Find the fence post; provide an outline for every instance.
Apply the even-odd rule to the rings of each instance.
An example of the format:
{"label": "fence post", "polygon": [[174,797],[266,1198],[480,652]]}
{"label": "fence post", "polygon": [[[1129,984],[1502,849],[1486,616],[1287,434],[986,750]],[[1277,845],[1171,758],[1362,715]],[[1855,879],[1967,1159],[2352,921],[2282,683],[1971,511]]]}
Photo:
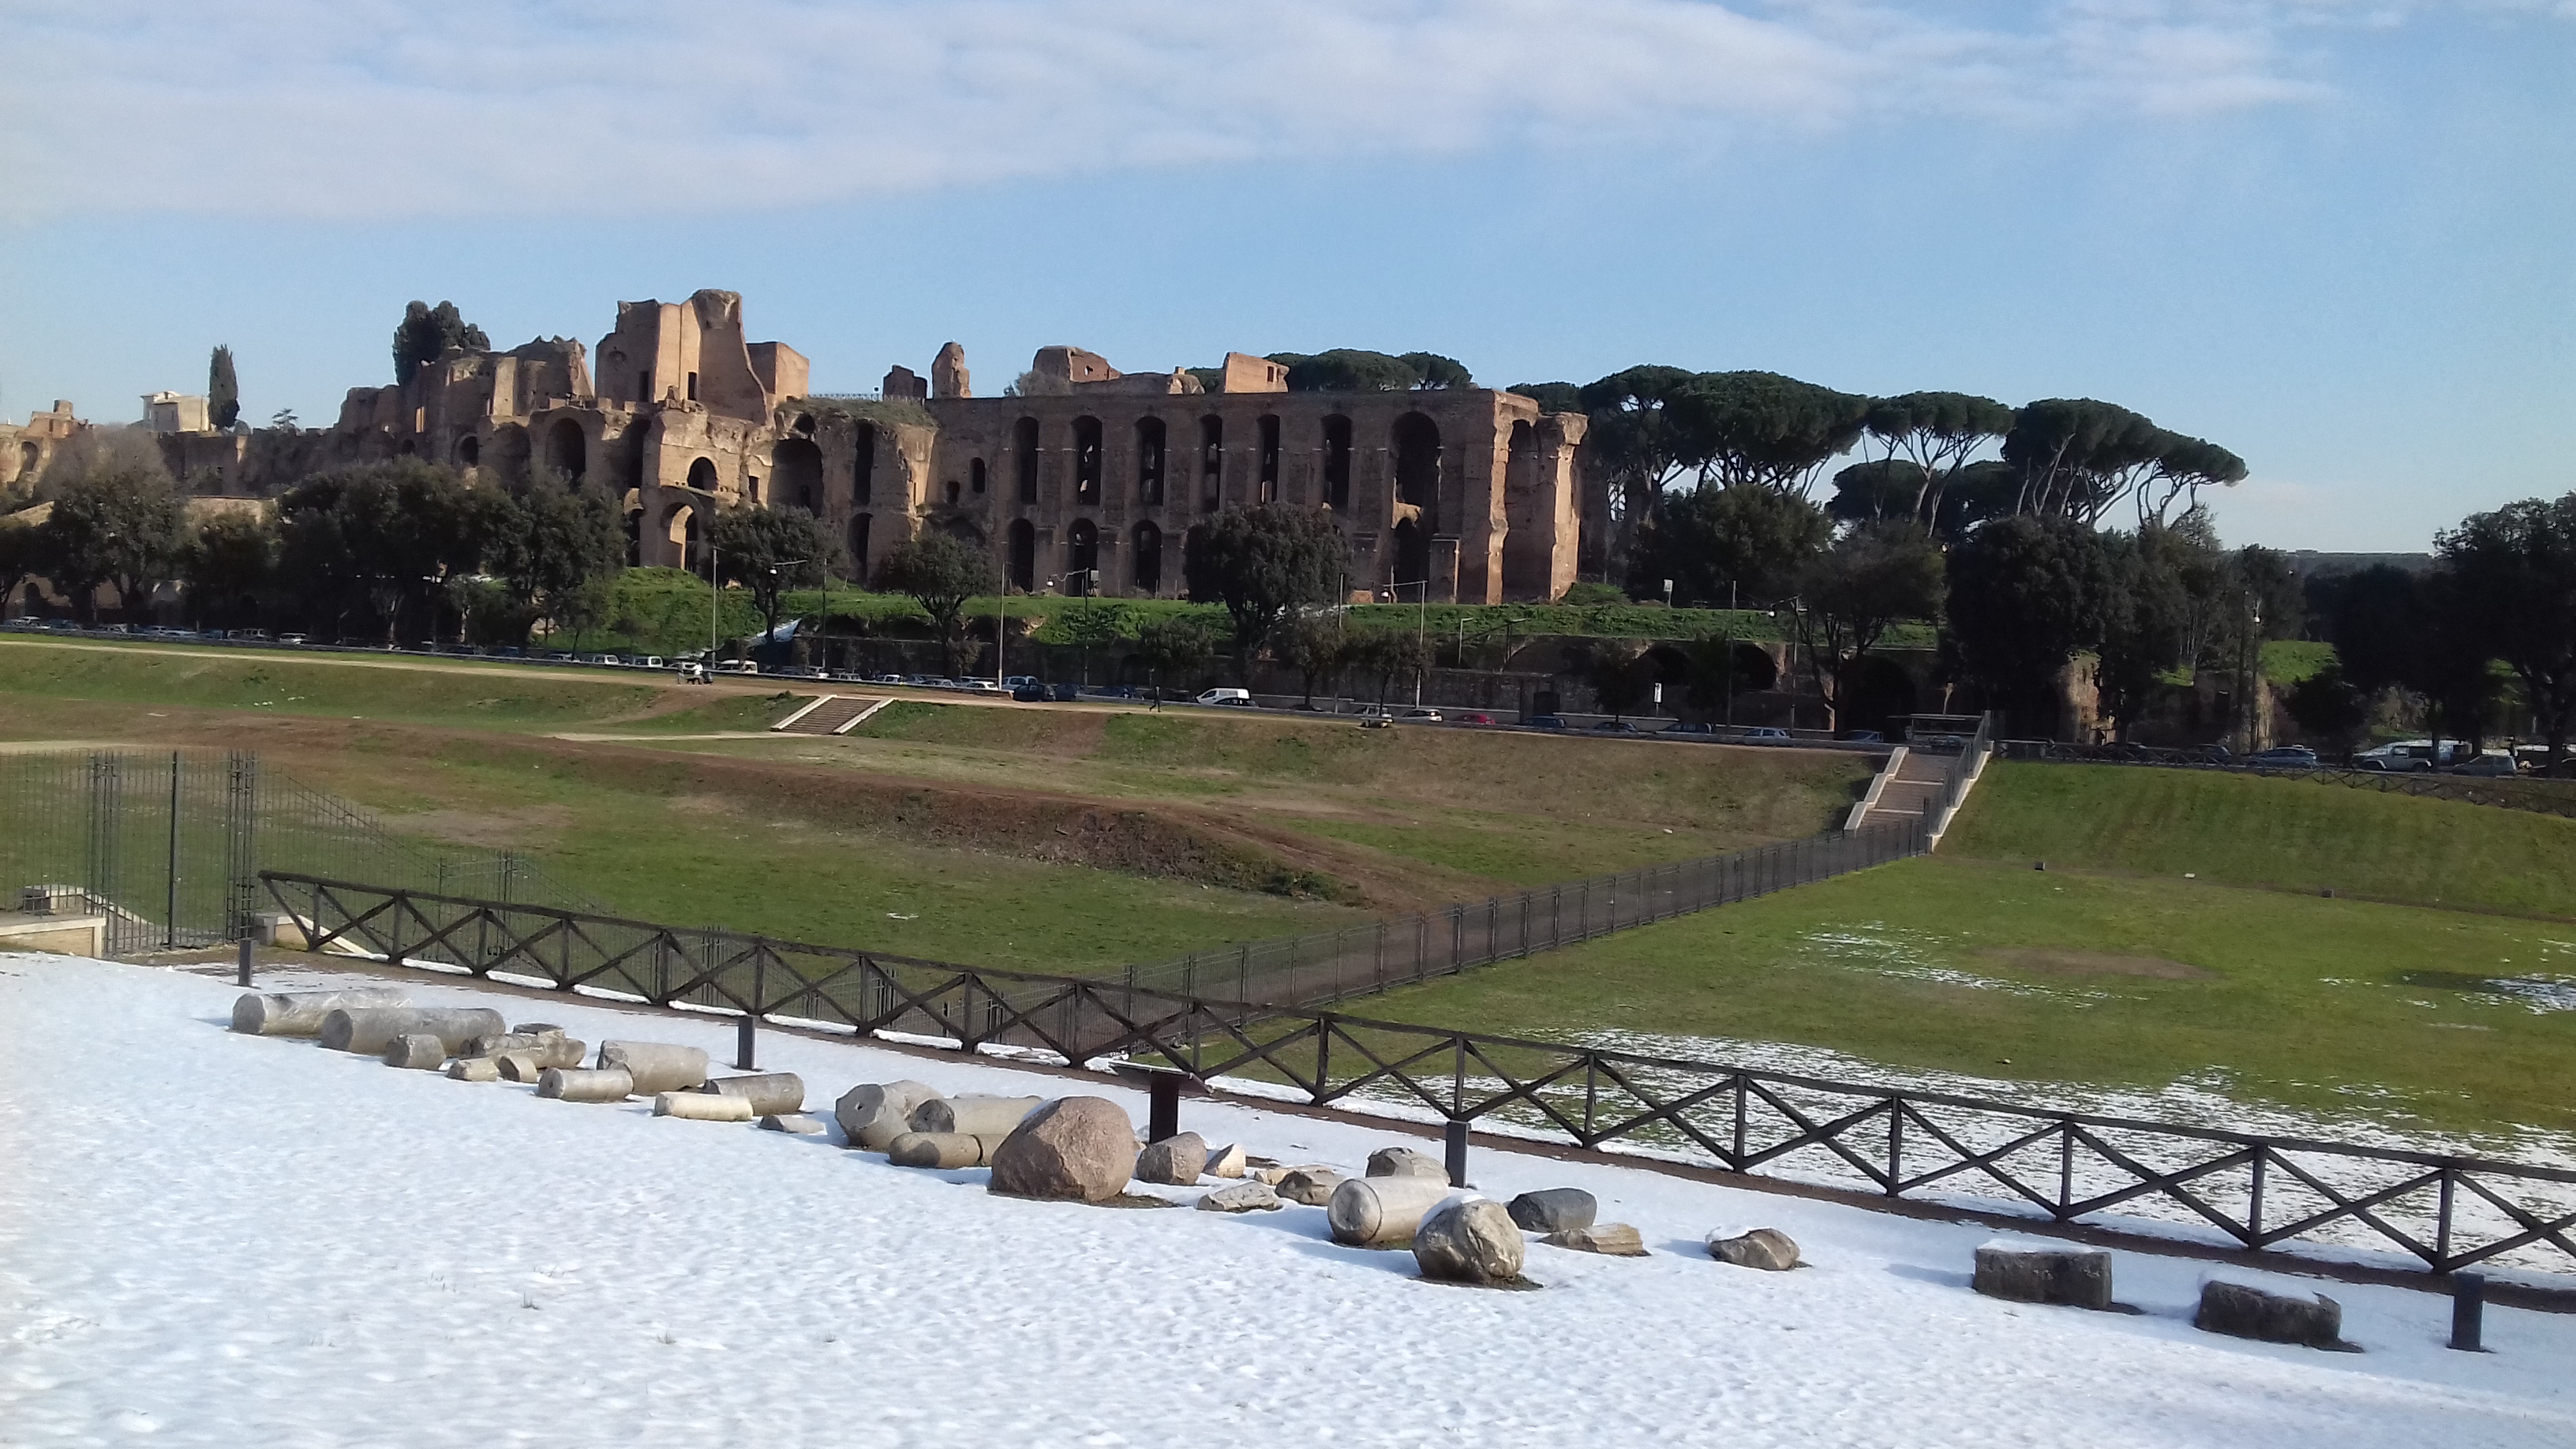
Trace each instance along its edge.
{"label": "fence post", "polygon": [[1150,1074],[1148,1079],[1149,1105],[1147,1139],[1149,1143],[1160,1142],[1179,1134],[1180,1074],[1176,1071],[1158,1071]]}
{"label": "fence post", "polygon": [[252,987],[254,967],[254,939],[246,929],[240,937],[238,945],[237,980],[239,986],[246,989]]}
{"label": "fence post", "polygon": [[2468,1352],[2485,1352],[2482,1343],[2482,1312],[2485,1283],[2484,1273],[2463,1271],[2452,1275],[2452,1326],[2447,1348]]}
{"label": "fence post", "polygon": [[738,1070],[747,1071],[754,1070],[756,1065],[755,1049],[758,1017],[750,1011],[745,1011],[739,1019],[737,1048],[735,1065]]}
{"label": "fence post", "polygon": [[174,749],[170,758],[169,812],[168,819],[164,950],[175,950],[177,945],[180,844],[182,753]]}
{"label": "fence post", "polygon": [[1450,1186],[1462,1188],[1469,1186],[1467,1164],[1470,1128],[1469,1120],[1453,1119],[1445,1124],[1445,1163]]}

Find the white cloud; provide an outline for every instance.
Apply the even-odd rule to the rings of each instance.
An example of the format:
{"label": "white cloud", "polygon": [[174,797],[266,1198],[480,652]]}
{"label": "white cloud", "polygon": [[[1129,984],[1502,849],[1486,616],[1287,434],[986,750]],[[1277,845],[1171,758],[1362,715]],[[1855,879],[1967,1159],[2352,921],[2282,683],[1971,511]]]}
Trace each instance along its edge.
{"label": "white cloud", "polygon": [[2367,7],[2335,0],[2099,0],[1986,6],[1984,24],[1957,19],[1961,8],[1814,0],[1057,0],[448,0],[265,0],[174,6],[163,0],[0,0],[0,50],[18,58],[0,115],[10,205],[24,218],[147,209],[345,218],[631,212],[682,205],[720,213],[1065,172],[1378,154],[1455,152],[1515,143],[1702,144],[1743,136],[1965,115],[2011,125],[2098,114],[2197,115],[2316,96],[2279,35],[2322,19],[2358,24]]}

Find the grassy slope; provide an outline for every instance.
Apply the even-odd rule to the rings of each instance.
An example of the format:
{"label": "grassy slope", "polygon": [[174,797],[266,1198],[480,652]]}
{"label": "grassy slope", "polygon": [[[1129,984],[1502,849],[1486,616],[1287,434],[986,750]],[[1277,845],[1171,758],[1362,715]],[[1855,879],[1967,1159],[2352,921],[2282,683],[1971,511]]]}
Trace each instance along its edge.
{"label": "grassy slope", "polygon": [[2576,820],[2313,783],[2192,771],[1998,762],[1987,771],[1942,846],[1946,854],[2114,871],[2313,892],[2322,889],[2385,900],[2518,911],[2576,918]]}
{"label": "grassy slope", "polygon": [[[2576,1046],[2576,1012],[2536,1013],[2515,997],[2477,988],[2487,976],[2576,975],[2576,928],[2348,900],[2257,893],[2210,883],[2078,875],[1942,857],[1854,875],[1370,1001],[1353,1009],[1369,1015],[1540,1036],[1599,1029],[1785,1041],[1832,1048],[1882,1062],[2028,1080],[2153,1086],[2214,1069],[2250,1095],[2308,1107],[2394,1106],[2443,1125],[2472,1128],[2509,1122],[2576,1130],[2564,1074]],[[2191,980],[2076,974],[1986,953],[2021,948],[2106,952],[2175,961],[2209,973]],[[2016,989],[1938,979],[1946,971]]]}

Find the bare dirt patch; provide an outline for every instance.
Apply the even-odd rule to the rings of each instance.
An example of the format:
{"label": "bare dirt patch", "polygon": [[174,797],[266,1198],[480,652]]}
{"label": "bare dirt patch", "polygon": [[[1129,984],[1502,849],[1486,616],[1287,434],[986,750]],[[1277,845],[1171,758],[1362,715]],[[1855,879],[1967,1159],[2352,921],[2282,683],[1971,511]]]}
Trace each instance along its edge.
{"label": "bare dirt patch", "polygon": [[1974,955],[2001,965],[2036,974],[2071,976],[2120,976],[2169,980],[2216,980],[2216,973],[2186,963],[2155,957],[2051,948],[1996,948],[1980,948]]}
{"label": "bare dirt patch", "polygon": [[570,807],[557,804],[541,804],[504,810],[478,811],[443,809],[388,814],[386,825],[402,832],[459,844],[499,848],[525,847],[532,836],[555,833],[571,827],[578,819]]}

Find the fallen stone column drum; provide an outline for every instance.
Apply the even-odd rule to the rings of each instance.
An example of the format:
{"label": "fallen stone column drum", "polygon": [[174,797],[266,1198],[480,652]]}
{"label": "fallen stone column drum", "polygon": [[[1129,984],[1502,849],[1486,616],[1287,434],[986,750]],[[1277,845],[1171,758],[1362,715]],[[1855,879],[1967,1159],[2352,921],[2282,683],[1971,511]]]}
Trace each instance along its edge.
{"label": "fallen stone column drum", "polygon": [[437,1035],[451,1053],[460,1051],[465,1043],[483,1035],[499,1034],[503,1021],[497,1012],[482,1008],[408,1008],[339,1008],[326,1014],[319,1031],[319,1042],[325,1048],[372,1055],[381,1054],[396,1036],[419,1034]]}
{"label": "fallen stone column drum", "polygon": [[622,1069],[548,1068],[538,1077],[536,1096],[573,1102],[596,1103],[621,1101],[634,1093],[635,1085],[630,1074]]}
{"label": "fallen stone column drum", "polygon": [[722,1122],[750,1122],[755,1116],[751,1101],[743,1096],[701,1091],[670,1091],[654,1095],[653,1115],[688,1120]]}
{"label": "fallen stone column drum", "polygon": [[1347,1178],[1336,1188],[1326,1205],[1329,1229],[1335,1241],[1349,1245],[1376,1247],[1402,1246],[1410,1242],[1426,1214],[1458,1191],[1444,1180],[1414,1177]]}
{"label": "fallen stone column drum", "polygon": [[397,1008],[409,1005],[406,993],[398,989],[357,989],[349,990],[269,994],[247,993],[237,998],[233,1009],[231,1030],[246,1034],[293,1036],[316,1036],[328,1014],[334,1010]]}
{"label": "fallen stone column drum", "polygon": [[703,1049],[667,1043],[619,1041],[603,1041],[598,1049],[597,1066],[601,1070],[622,1069],[634,1079],[636,1093],[648,1094],[697,1088],[707,1081],[709,1057]]}
{"label": "fallen stone column drum", "polygon": [[921,1104],[913,1113],[909,1126],[915,1132],[1008,1135],[1044,1100],[1036,1097],[963,1096],[955,1098],[938,1098]]}
{"label": "fallen stone column drum", "polygon": [[407,1034],[396,1038],[384,1049],[383,1060],[387,1065],[406,1069],[437,1070],[443,1067],[450,1055],[444,1042],[438,1036],[427,1034]]}
{"label": "fallen stone column drum", "polygon": [[700,1091],[744,1098],[751,1104],[753,1117],[792,1114],[802,1111],[806,1086],[796,1073],[780,1072],[710,1079]]}
{"label": "fallen stone column drum", "polygon": [[514,1049],[496,1054],[493,1058],[503,1079],[532,1084],[544,1070],[555,1068],[580,1068],[586,1050],[585,1043],[578,1039],[556,1036],[536,1047]]}
{"label": "fallen stone column drum", "polygon": [[[545,1033],[512,1032],[478,1038],[466,1044],[462,1055],[480,1057],[497,1056],[505,1052],[522,1050],[544,1052],[561,1051],[560,1044],[569,1040],[559,1028]],[[580,1044],[574,1043],[572,1060],[547,1063],[551,1065],[579,1066]]]}
{"label": "fallen stone column drum", "polygon": [[908,1132],[894,1138],[886,1150],[890,1165],[919,1168],[952,1169],[976,1167],[988,1163],[990,1146],[987,1141],[969,1134]]}
{"label": "fallen stone column drum", "polygon": [[489,1058],[461,1058],[449,1064],[446,1074],[452,1079],[473,1082],[492,1082],[500,1080],[499,1062]]}
{"label": "fallen stone column drum", "polygon": [[900,1080],[891,1083],[857,1085],[844,1094],[835,1104],[835,1117],[850,1147],[873,1151],[886,1151],[894,1140],[910,1131],[909,1118],[923,1104],[937,1098],[936,1090],[918,1081]]}

